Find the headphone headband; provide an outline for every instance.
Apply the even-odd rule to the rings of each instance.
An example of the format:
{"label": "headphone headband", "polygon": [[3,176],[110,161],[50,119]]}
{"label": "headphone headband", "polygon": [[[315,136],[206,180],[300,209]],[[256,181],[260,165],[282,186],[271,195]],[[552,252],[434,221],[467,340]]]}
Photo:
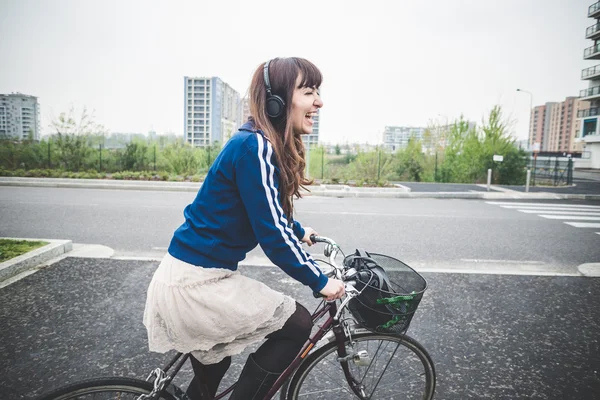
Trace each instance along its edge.
{"label": "headphone headband", "polygon": [[269,76],[269,65],[271,61],[270,58],[265,64],[263,70],[264,80],[268,96],[272,96],[270,83]]}

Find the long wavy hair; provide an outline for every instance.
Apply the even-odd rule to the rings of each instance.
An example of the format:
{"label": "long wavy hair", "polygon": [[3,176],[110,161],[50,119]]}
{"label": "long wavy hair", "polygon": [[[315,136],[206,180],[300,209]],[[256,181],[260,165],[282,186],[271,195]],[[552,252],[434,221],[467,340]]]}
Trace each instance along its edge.
{"label": "long wavy hair", "polygon": [[293,197],[300,198],[300,188],[305,188],[314,181],[305,178],[305,150],[300,133],[293,131],[290,117],[292,105],[292,98],[297,77],[301,75],[300,87],[320,88],[322,81],[322,74],[314,64],[302,58],[292,57],[288,58],[274,58],[269,65],[269,77],[272,93],[281,97],[286,103],[284,114],[276,119],[268,117],[266,110],[266,101],[267,95],[263,73],[265,62],[255,70],[248,93],[251,118],[254,122],[256,128],[262,130],[272,146],[280,172],[279,181],[280,200],[284,212],[289,220],[293,220]]}

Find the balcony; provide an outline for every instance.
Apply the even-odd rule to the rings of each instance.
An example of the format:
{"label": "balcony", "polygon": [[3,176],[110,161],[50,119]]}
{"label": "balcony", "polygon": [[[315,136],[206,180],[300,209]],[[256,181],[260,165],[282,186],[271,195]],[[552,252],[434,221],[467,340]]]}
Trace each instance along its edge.
{"label": "balcony", "polygon": [[583,100],[591,101],[593,100],[600,99],[600,86],[595,86],[580,91],[580,99]]}
{"label": "balcony", "polygon": [[596,23],[586,29],[586,39],[590,39],[594,40],[600,37],[600,23]]}
{"label": "balcony", "polygon": [[600,115],[600,110],[597,106],[592,108],[581,110],[579,110],[577,114],[577,118],[586,118]]}
{"label": "balcony", "polygon": [[589,6],[588,11],[588,17],[593,18],[600,16],[600,1]]}
{"label": "balcony", "polygon": [[590,67],[586,69],[582,70],[581,77],[582,80],[591,79],[598,77],[600,77],[600,65],[595,65],[597,66]]}
{"label": "balcony", "polygon": [[600,43],[598,43],[584,50],[584,59],[600,59]]}

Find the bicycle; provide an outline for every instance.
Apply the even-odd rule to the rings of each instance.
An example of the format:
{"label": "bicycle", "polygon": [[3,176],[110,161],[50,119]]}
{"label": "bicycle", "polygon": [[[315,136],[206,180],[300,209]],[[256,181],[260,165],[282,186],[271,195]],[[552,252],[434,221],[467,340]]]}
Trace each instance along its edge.
{"label": "bicycle", "polygon": [[[399,261],[387,256],[366,253],[359,250],[352,256],[344,257],[343,266],[337,266],[335,259],[341,249],[331,238],[312,236],[313,243],[326,243],[325,254],[329,261],[319,260],[328,276],[344,280],[347,294],[343,300],[328,302],[323,299],[312,315],[313,322],[318,329],[309,339],[292,363],[281,375],[264,398],[269,400],[280,390],[280,400],[313,399],[410,399],[429,400],[433,399],[436,383],[436,376],[434,364],[426,349],[415,340],[405,334],[416,306],[426,288],[426,281],[412,269]],[[65,400],[84,397],[125,399],[129,397],[140,400],[189,400],[182,389],[171,383],[188,358],[190,354],[177,353],[164,368],[155,368],[146,380],[118,377],[96,378],[65,386],[43,396],[38,400]],[[421,290],[403,294],[390,290],[391,296],[377,296],[377,306],[370,306],[362,299],[373,290],[373,280],[379,280],[379,287],[395,285],[387,277],[382,265],[392,260],[405,266],[409,279],[419,277],[424,285]],[[214,400],[224,399],[235,388],[235,384],[218,394]],[[391,303],[395,307],[387,316],[381,308],[389,309]],[[316,323],[328,316],[321,326]],[[397,367],[388,373],[392,363]],[[384,371],[376,372],[381,366]],[[107,397],[97,397],[105,393]]]}

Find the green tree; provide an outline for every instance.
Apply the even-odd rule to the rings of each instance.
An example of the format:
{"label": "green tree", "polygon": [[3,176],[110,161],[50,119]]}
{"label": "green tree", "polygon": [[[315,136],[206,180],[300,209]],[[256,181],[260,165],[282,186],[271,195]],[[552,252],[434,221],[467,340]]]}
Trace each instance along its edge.
{"label": "green tree", "polygon": [[425,157],[423,153],[422,145],[421,141],[413,137],[411,137],[405,149],[401,150],[396,153],[396,173],[402,180],[405,176],[408,180],[418,182],[422,181],[425,168]]}
{"label": "green tree", "polygon": [[132,141],[126,145],[123,155],[123,161],[122,163],[124,170],[135,171],[142,171],[147,169],[148,164],[149,160],[148,151],[148,145],[142,142]]}
{"label": "green tree", "polygon": [[166,146],[163,151],[163,155],[169,167],[170,171],[178,175],[193,175],[198,174],[202,165],[202,154],[198,152],[190,145],[182,140],[180,140]]}
{"label": "green tree", "polygon": [[374,151],[366,152],[359,152],[353,161],[350,163],[348,171],[348,179],[355,179],[359,183],[382,185],[388,180],[393,173],[393,160],[390,154],[387,153],[378,148]]}
{"label": "green tree", "polygon": [[[487,179],[487,170],[491,169],[496,172],[494,176],[494,183],[503,184],[521,184],[525,173],[525,153],[514,146],[514,141],[509,132],[509,123],[502,117],[502,110],[498,105],[491,110],[487,120],[483,121],[480,129],[469,127],[468,122],[461,118],[453,124],[449,132],[448,145],[446,149],[441,171],[441,177],[443,182],[484,183]],[[493,161],[493,155],[503,155],[506,161],[500,164]]]}

